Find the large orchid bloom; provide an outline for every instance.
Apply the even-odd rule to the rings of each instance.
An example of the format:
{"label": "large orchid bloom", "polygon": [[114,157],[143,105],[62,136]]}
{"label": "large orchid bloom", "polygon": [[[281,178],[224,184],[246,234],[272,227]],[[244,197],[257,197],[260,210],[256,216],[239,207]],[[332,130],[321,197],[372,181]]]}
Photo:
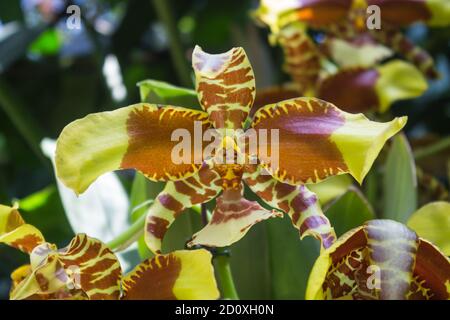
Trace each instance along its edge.
{"label": "large orchid bloom", "polygon": [[104,244],[100,241],[82,234],[76,235],[67,247],[58,250],[54,244],[46,242],[40,231],[33,226],[25,223],[16,207],[9,207],[0,205],[0,243],[4,243],[20,250],[30,255],[30,264],[18,268],[11,275],[13,284],[10,295],[10,299],[93,299],[97,300],[134,299],[217,299],[219,295],[211,262],[212,255],[204,249],[188,251],[176,251],[170,254],[157,256],[142,262],[131,272],[123,277],[119,261],[113,252]]}
{"label": "large orchid bloom", "polygon": [[[347,114],[330,103],[314,98],[296,98],[265,106],[257,111],[252,121],[247,118],[255,98],[255,82],[253,70],[243,48],[234,48],[225,53],[214,55],[203,52],[200,47],[195,47],[192,62],[196,77],[196,89],[203,111],[179,107],[141,103],[112,111],[93,114],[69,124],[62,132],[57,142],[56,167],[59,178],[77,193],[82,193],[99,176],[107,171],[132,168],[141,172],[150,180],[168,182],[148,210],[145,229],[145,241],[153,252],[160,252],[162,239],[175,218],[187,208],[216,199],[216,205],[209,223],[193,236],[187,246],[200,245],[215,247],[227,246],[241,239],[254,223],[286,213],[302,236],[311,235],[321,240],[323,247],[328,248],[335,240],[334,232],[318,203],[316,195],[307,189],[305,183],[315,183],[335,175],[350,173],[358,182],[362,181],[386,141],[406,124],[406,117],[398,118],[386,123],[371,122],[363,114]],[[217,153],[205,157],[207,146],[194,142],[190,147],[188,163],[175,163],[172,158],[173,150],[179,150],[179,143],[170,137],[179,128],[193,137],[199,129],[212,129],[218,136]],[[258,141],[257,150],[250,154],[240,147],[239,140],[248,135],[251,130],[243,131],[246,120],[256,132],[278,132],[279,140]],[[243,182],[275,211],[267,210],[257,203],[243,198]],[[244,159],[244,161],[222,162],[223,150],[232,152],[231,160]],[[278,164],[272,157],[279,154]]]}
{"label": "large orchid bloom", "polygon": [[306,299],[354,299],[361,300],[374,299],[417,300],[428,299],[445,300],[450,299],[450,260],[431,243],[417,236],[417,234],[402,224],[391,220],[371,220],[364,225],[348,232],[341,237],[329,248],[321,253],[311,272],[306,295]]}

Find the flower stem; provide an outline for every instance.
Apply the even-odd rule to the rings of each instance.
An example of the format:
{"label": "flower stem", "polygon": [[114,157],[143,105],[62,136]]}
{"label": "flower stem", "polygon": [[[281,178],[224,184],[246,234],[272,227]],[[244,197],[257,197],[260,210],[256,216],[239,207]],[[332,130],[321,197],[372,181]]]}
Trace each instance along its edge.
{"label": "flower stem", "polygon": [[217,248],[214,259],[215,261],[215,268],[218,276],[222,291],[222,298],[225,299],[237,300],[239,299],[234,283],[229,261],[229,254],[228,249],[224,248]]}
{"label": "flower stem", "polygon": [[106,244],[112,250],[119,251],[124,249],[138,238],[142,233],[144,229],[146,214],[142,214],[128,229],[123,232],[118,236]]}
{"label": "flower stem", "polygon": [[[218,248],[213,251],[213,257],[216,273],[217,274],[222,291],[222,299],[228,299],[235,300],[239,299],[234,283],[229,261],[230,255],[230,248]],[[206,205],[202,203],[200,208],[202,219],[203,224],[205,225],[209,222],[209,217]]]}
{"label": "flower stem", "polygon": [[179,79],[182,85],[189,88],[192,87],[192,81],[190,75],[190,69],[186,63],[186,59],[184,55],[184,51],[181,42],[180,36],[176,26],[174,17],[170,8],[170,0],[154,0],[152,1],[159,19],[164,26],[166,30],[169,42],[172,61],[173,63]]}
{"label": "flower stem", "polygon": [[450,147],[450,136],[447,137],[442,139],[433,144],[430,145],[417,150],[414,153],[414,158],[417,160],[424,158],[439,152],[446,149]]}

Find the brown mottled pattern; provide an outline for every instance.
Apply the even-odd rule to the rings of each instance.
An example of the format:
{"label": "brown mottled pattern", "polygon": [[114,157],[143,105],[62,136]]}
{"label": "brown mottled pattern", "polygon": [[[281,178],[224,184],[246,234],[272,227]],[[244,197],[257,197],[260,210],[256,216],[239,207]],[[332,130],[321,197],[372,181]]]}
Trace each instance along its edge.
{"label": "brown mottled pattern", "polygon": [[34,234],[28,234],[23,237],[16,240],[10,243],[10,246],[18,249],[27,253],[30,253],[35,247],[43,242],[43,240],[41,237]]}
{"label": "brown mottled pattern", "polygon": [[254,129],[279,129],[279,155],[279,168],[271,168],[270,158],[272,146],[268,142],[268,157],[263,157],[259,150],[259,158],[279,180],[292,184],[317,182],[327,177],[347,170],[347,166],[343,159],[342,155],[335,143],[330,140],[330,136],[335,130],[344,125],[345,120],[336,107],[319,99],[312,98],[308,100],[287,100],[275,105],[269,105],[255,113],[255,119],[252,125]]}
{"label": "brown mottled pattern", "polygon": [[400,223],[389,220],[374,220],[368,222],[366,229],[368,240],[368,246],[370,250],[370,257],[371,263],[381,268],[381,288],[380,299],[405,299],[410,283],[414,266],[417,247],[417,237],[415,233]]}
{"label": "brown mottled pattern", "polygon": [[[246,174],[244,176],[244,180],[251,190],[270,205],[281,210],[290,216],[293,224],[299,230],[300,234],[310,233],[320,240],[324,248],[329,248],[336,239],[335,233],[331,227],[330,222],[320,209],[316,195],[308,190],[305,185],[295,186],[280,182],[274,179],[269,175],[263,175],[256,171],[255,167],[248,166]],[[309,209],[311,215],[305,218],[303,217]]]}
{"label": "brown mottled pattern", "polygon": [[[255,84],[253,72],[244,50],[241,48],[235,48],[231,51],[221,55],[221,59],[213,55],[206,54],[197,48],[194,52],[193,66],[197,76],[197,81],[196,85],[202,107],[208,112],[210,121],[213,123],[215,128],[228,128],[235,129],[242,128],[250,109],[253,104],[255,96]],[[209,74],[203,71],[204,66],[212,59],[216,59],[217,67]]]}
{"label": "brown mottled pattern", "polygon": [[342,110],[353,113],[365,112],[379,108],[379,100],[375,88],[376,81],[378,80],[379,74],[375,69],[354,68],[354,69],[343,70],[322,80],[319,85],[317,92],[317,97],[332,103]]}
{"label": "brown mottled pattern", "polygon": [[[407,299],[412,300],[433,299],[444,300],[450,298],[445,283],[450,283],[450,261],[431,244],[423,239],[417,239],[413,232],[397,222],[385,220],[373,220],[358,230],[331,253],[332,263],[327,272],[322,288],[326,299],[341,299],[345,298],[358,299]],[[368,279],[373,273],[367,273],[369,265],[376,265],[380,267],[381,285],[381,290],[367,288]],[[407,278],[411,279],[404,283]]]}
{"label": "brown mottled pattern", "polygon": [[[169,181],[163,191],[156,197],[156,201],[152,204],[148,210],[148,214],[146,224],[146,233],[152,237],[161,240],[163,239],[166,232],[174,220],[186,207],[190,207],[197,204],[206,202],[217,196],[221,188],[221,179],[218,173],[210,165],[205,162],[200,170],[192,176],[186,179],[178,181]],[[160,248],[151,248],[160,254]]]}
{"label": "brown mottled pattern", "polygon": [[202,131],[207,129],[211,126],[207,119],[207,114],[199,111],[192,111],[188,109],[171,107],[163,107],[156,109],[151,109],[148,105],[131,112],[127,121],[127,129],[129,137],[129,145],[127,151],[122,160],[121,169],[132,168],[137,169],[149,178],[153,180],[174,180],[181,179],[192,173],[198,169],[201,165],[194,165],[194,160],[195,154],[200,154],[200,162],[203,146],[201,150],[194,150],[194,141],[191,141],[191,159],[190,163],[175,164],[171,158],[171,153],[174,147],[180,141],[171,141],[171,136],[175,129],[185,129],[189,131],[191,137],[194,137],[194,121],[202,121]]}
{"label": "brown mottled pattern", "polygon": [[[299,29],[289,28],[289,32],[283,32],[283,29],[278,37],[278,41],[283,49],[285,61],[285,69],[289,74],[297,85],[300,93],[304,93],[308,90],[314,89],[318,80],[321,68],[320,61],[321,58],[317,48],[305,31]],[[273,102],[292,98],[287,96],[282,99]],[[301,96],[298,92],[295,96]]]}
{"label": "brown mottled pattern", "polygon": [[138,265],[133,271],[124,278],[123,285],[124,294],[122,299],[127,300],[175,300],[176,298],[172,290],[180,272],[182,267],[181,262],[176,256],[172,255],[163,256],[159,255],[152,259],[147,260]]}
{"label": "brown mottled pattern", "polygon": [[162,239],[167,231],[169,225],[169,221],[155,216],[151,216],[150,218],[149,216],[149,220],[146,225],[146,231],[150,233],[156,237],[160,239]]}
{"label": "brown mottled pattern", "polygon": [[382,44],[391,48],[413,64],[426,76],[431,79],[438,78],[439,74],[435,68],[433,58],[423,49],[417,46],[404,36],[401,31],[391,27],[385,27],[380,30],[372,30],[370,34]]}
{"label": "brown mottled pattern", "polygon": [[241,197],[241,190],[226,189],[228,190],[224,190],[223,194],[218,197],[216,201],[216,205],[210,224],[219,224],[228,222],[230,220],[243,218],[245,216],[250,215],[254,211],[263,209],[257,202],[247,200]]}
{"label": "brown mottled pattern", "polygon": [[72,266],[79,268],[79,276],[81,289],[88,295],[90,299],[118,299],[120,292],[119,285],[121,278],[121,270],[120,265],[113,252],[102,243],[94,238],[90,238],[83,234],[78,234],[71,242],[67,248],[60,250],[58,258],[66,269]]}

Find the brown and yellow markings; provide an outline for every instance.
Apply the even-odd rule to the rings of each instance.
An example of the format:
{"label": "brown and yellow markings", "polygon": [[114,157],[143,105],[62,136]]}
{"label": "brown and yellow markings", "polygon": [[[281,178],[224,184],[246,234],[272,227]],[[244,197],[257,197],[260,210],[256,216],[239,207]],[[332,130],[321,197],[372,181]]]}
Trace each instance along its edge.
{"label": "brown and yellow markings", "polygon": [[[142,263],[126,276],[124,278],[122,283],[123,289],[123,297],[120,299],[129,300],[139,300],[143,299],[148,300],[157,299],[172,300],[176,299],[173,288],[182,268],[181,260],[172,254],[168,255],[159,255],[152,259],[147,260]],[[158,278],[158,282],[154,280]]]}
{"label": "brown and yellow markings", "polygon": [[[261,108],[255,115],[252,128],[257,129],[279,130],[279,155],[279,164],[277,168],[271,166],[271,161],[269,157],[264,157],[264,153],[258,151],[261,164],[278,179],[291,184],[316,182],[320,181],[333,174],[347,171],[347,166],[338,147],[330,138],[333,132],[345,124],[345,119],[336,107],[319,99],[310,98],[288,100]],[[267,155],[272,154],[272,148],[269,142]],[[284,110],[282,112],[276,110]]]}
{"label": "brown and yellow markings", "polygon": [[[203,132],[212,126],[206,113],[199,111],[175,107],[171,107],[157,108],[150,105],[145,105],[134,109],[130,114],[127,121],[127,130],[129,138],[129,144],[121,163],[121,169],[132,168],[137,169],[150,179],[158,181],[177,180],[185,178],[196,172],[202,166],[199,164],[195,164],[198,156],[201,159],[203,151],[203,144],[200,150],[196,150],[191,142],[191,161],[187,163],[175,164],[171,159],[171,151],[178,141],[171,141],[172,132],[179,128],[188,130],[193,138],[194,132],[195,121],[201,122]],[[154,158],[154,154],[158,154],[158,157]]]}

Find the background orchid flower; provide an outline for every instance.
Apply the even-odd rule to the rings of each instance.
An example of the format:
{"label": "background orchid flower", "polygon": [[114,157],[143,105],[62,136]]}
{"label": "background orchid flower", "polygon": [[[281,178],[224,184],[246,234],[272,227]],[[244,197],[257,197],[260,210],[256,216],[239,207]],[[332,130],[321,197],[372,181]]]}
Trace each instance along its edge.
{"label": "background orchid flower", "polygon": [[[227,130],[243,129],[255,96],[255,84],[252,68],[243,48],[234,48],[225,53],[213,55],[204,52],[197,46],[193,53],[193,66],[196,76],[196,88],[203,111],[177,107],[146,104],[138,104],[108,112],[93,114],[69,124],[62,132],[57,142],[56,161],[57,173],[60,179],[77,193],[82,193],[99,175],[111,170],[132,168],[142,172],[149,180],[168,181],[164,189],[157,197],[148,210],[145,231],[146,243],[153,252],[160,252],[162,238],[174,220],[183,210],[196,204],[208,202],[217,196],[216,207],[208,224],[193,236],[188,245],[226,246],[242,238],[252,225],[267,218],[279,216],[280,212],[266,210],[256,202],[248,201],[242,197],[243,181],[270,206],[289,215],[295,227],[300,230],[300,235],[312,235],[321,240],[323,247],[329,247],[336,238],[327,218],[323,215],[315,195],[305,187],[304,183],[315,183],[334,175],[349,173],[361,182],[387,139],[400,130],[406,124],[406,118],[397,118],[387,123],[372,122],[361,114],[356,115],[343,112],[333,105],[315,98],[297,98],[266,106],[257,111],[250,127],[256,130],[279,130],[279,167],[271,162],[272,142],[265,144],[259,143],[256,156],[260,165],[240,164],[220,164],[215,155],[209,159],[204,159],[202,149],[192,148],[191,163],[197,157],[204,161],[201,165],[189,164],[175,164],[171,159],[171,153],[176,144],[171,138],[172,131],[182,128],[194,135],[194,121],[201,121],[203,128],[215,128],[221,135],[219,144],[237,151],[237,157],[245,153],[237,148],[236,136],[227,134]],[[267,146],[268,152],[263,152]]]}
{"label": "background orchid flower", "polygon": [[[447,0],[440,0],[416,1],[412,0],[398,1],[370,0],[345,0],[339,1],[333,0],[299,1],[284,1],[262,0],[261,5],[255,14],[259,19],[268,25],[275,34],[293,22],[300,22],[306,28],[311,28],[325,32],[327,36],[343,39],[350,42],[360,39],[369,38],[389,48],[403,56],[409,61],[415,65],[426,75],[434,79],[437,75],[432,58],[427,52],[416,46],[403,35],[400,28],[416,22],[422,22],[428,25],[438,27],[447,26],[450,22],[450,8]],[[371,5],[376,5],[380,8],[381,28],[370,29],[366,27],[366,8]],[[404,10],[407,5],[409,10]]]}
{"label": "background orchid flower", "polygon": [[[262,1],[261,6],[255,14],[257,18],[270,26],[272,31],[271,39],[273,43],[278,43],[283,49],[285,60],[284,70],[289,74],[296,85],[298,91],[305,95],[315,96],[333,103],[343,110],[354,113],[372,111],[385,112],[393,102],[403,99],[413,98],[422,95],[428,87],[424,76],[412,64],[395,60],[380,66],[376,66],[381,60],[393,55],[392,51],[378,44],[369,33],[363,33],[353,38],[346,37],[342,38],[325,30],[326,34],[322,45],[316,44],[308,34],[308,28],[316,26],[304,21],[301,15],[294,15],[295,12],[303,10],[308,11],[309,6],[314,8],[319,7],[323,10],[327,11],[327,5],[332,6],[333,2],[322,1],[305,4],[297,1],[287,2],[280,6],[273,1]],[[337,68],[332,63],[337,63],[338,70],[333,70]],[[337,10],[330,7],[329,11]],[[287,98],[290,92],[285,92]],[[291,18],[285,20],[286,15]],[[360,96],[353,94],[359,92]]]}
{"label": "background orchid flower", "polygon": [[0,206],[0,241],[30,254],[30,264],[18,268],[11,275],[13,282],[10,298],[15,300],[20,299],[90,299],[94,300],[139,299],[217,299],[219,295],[211,262],[212,255],[204,249],[190,251],[186,250],[176,251],[167,255],[160,255],[142,262],[132,271],[123,277],[120,264],[115,254],[104,244],[100,241],[83,234],[77,234],[72,240],[67,247],[58,250],[54,244],[47,243],[41,233],[34,227],[25,223],[15,207]]}
{"label": "background orchid flower", "polygon": [[422,299],[438,299],[446,300],[450,298],[450,261],[439,249],[425,239],[419,237],[411,230],[402,224],[391,220],[371,220],[362,226],[349,231],[341,237],[328,249],[321,253],[314,266],[310,275],[306,296],[307,299],[405,299],[415,300]]}

